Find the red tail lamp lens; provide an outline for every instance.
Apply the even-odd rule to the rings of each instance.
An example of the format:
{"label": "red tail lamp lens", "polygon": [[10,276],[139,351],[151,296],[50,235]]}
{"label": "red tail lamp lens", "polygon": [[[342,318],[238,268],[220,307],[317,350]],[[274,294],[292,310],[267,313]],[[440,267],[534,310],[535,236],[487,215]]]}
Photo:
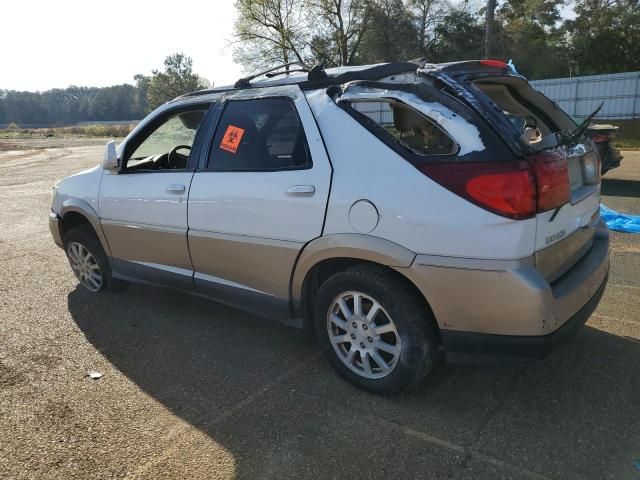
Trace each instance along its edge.
{"label": "red tail lamp lens", "polygon": [[549,151],[529,157],[535,175],[538,193],[537,212],[543,212],[561,206],[570,201],[570,185],[568,171],[568,163],[566,155],[563,150],[559,149],[554,151]]}
{"label": "red tail lamp lens", "polygon": [[532,176],[528,169],[523,171],[491,174],[478,176],[467,181],[466,189],[470,196],[493,212],[513,218],[527,218],[534,214],[536,206],[535,197],[535,188]]}
{"label": "red tail lamp lens", "polygon": [[485,209],[502,216],[515,219],[523,219],[532,217],[536,211],[536,194],[535,181],[529,164],[524,161],[510,161],[506,162],[486,162],[422,165],[417,168],[438,183],[453,192]]}

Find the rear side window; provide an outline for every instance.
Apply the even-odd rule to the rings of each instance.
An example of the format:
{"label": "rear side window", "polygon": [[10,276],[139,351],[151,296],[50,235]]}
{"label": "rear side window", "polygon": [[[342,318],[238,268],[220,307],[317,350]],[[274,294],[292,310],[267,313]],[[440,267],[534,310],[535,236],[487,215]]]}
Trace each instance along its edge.
{"label": "rear side window", "polygon": [[311,167],[311,161],[303,128],[292,101],[286,98],[266,98],[262,99],[229,101],[224,110],[214,136],[208,162],[208,169],[219,171],[270,171],[303,169]]}
{"label": "rear side window", "polygon": [[403,147],[420,156],[443,155],[452,155],[457,153],[458,146],[445,131],[430,119],[416,110],[401,102],[389,100],[364,101],[350,102],[347,104],[360,115],[368,118],[367,125],[373,123],[384,130],[387,138],[391,137]]}

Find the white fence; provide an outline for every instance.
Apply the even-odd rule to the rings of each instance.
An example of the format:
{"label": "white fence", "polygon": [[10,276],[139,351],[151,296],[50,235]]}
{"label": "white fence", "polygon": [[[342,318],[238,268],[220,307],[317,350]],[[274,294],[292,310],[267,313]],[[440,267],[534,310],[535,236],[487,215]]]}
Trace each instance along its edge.
{"label": "white fence", "polygon": [[574,117],[583,118],[587,116],[595,110],[601,102],[605,103],[596,118],[601,119],[627,119],[640,117],[640,72],[627,72],[623,73],[542,80],[530,82],[534,87],[559,104],[561,108]]}

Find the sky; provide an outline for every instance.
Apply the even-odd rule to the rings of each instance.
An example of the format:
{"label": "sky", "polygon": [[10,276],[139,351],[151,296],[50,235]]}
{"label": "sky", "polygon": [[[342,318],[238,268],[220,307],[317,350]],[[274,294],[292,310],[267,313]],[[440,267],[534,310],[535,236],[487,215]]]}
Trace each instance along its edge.
{"label": "sky", "polygon": [[235,11],[232,0],[182,0],[167,2],[163,0],[110,0],[106,1],[84,0],[7,0],[2,5],[2,25],[0,29],[0,89],[39,91],[70,86],[106,86],[125,83],[134,83],[133,76],[138,73],[150,74],[152,69],[162,69],[164,57],[181,51],[192,58],[194,72],[219,86],[232,83],[243,74],[241,67],[233,62],[231,45]]}
{"label": "sky", "polygon": [[[181,51],[192,58],[194,71],[218,86],[234,83],[243,73],[241,67],[233,62],[231,45],[235,15],[234,0],[120,0],[4,0],[2,7],[2,24],[0,28],[0,89],[39,91],[70,86],[107,86],[125,83],[134,83],[133,76],[138,73],[149,75],[153,69],[162,69],[164,57]],[[563,17],[573,17],[572,2],[562,10]]]}

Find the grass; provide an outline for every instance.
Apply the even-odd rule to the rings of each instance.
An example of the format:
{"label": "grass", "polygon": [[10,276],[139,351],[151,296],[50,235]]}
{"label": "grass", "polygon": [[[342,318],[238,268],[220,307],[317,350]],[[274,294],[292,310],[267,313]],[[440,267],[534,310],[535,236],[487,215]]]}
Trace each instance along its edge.
{"label": "grass", "polygon": [[618,120],[608,120],[604,119],[599,121],[597,120],[593,123],[610,124],[620,127],[613,142],[613,143],[616,148],[625,150],[636,149],[640,149],[640,119]]}
{"label": "grass", "polygon": [[618,139],[613,142],[614,147],[621,150],[640,150],[640,139]]}
{"label": "grass", "polygon": [[97,124],[81,125],[62,127],[40,128],[30,129],[14,128],[0,129],[0,139],[46,138],[51,137],[125,137],[134,127],[136,123],[128,123],[124,124]]}

